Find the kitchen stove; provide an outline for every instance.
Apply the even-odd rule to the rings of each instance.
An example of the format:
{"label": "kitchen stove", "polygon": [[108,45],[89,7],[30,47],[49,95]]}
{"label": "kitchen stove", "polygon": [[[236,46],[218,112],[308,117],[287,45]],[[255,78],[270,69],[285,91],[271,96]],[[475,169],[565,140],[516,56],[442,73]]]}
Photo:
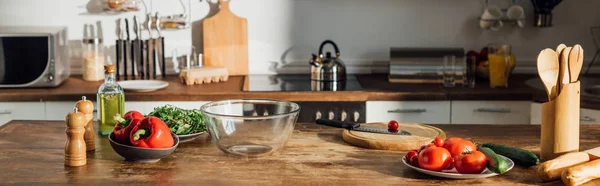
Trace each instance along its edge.
{"label": "kitchen stove", "polygon": [[[355,75],[347,75],[346,81],[336,82],[312,81],[310,74],[293,75],[287,74],[281,75],[249,75],[246,87],[243,91],[254,92],[283,92],[298,91],[302,92],[321,91],[328,91],[332,92],[341,91],[359,91],[363,89]],[[357,101],[315,102],[296,102],[301,108],[298,118],[298,122],[314,122],[318,119],[325,119],[342,121],[357,122],[362,123],[366,121],[365,117],[366,111],[366,101]]]}
{"label": "kitchen stove", "polygon": [[363,90],[355,75],[347,75],[347,79],[344,81],[333,82],[321,81],[313,81],[310,74],[281,74],[277,75],[248,75],[248,86],[243,90],[252,92],[257,91],[356,91]]}

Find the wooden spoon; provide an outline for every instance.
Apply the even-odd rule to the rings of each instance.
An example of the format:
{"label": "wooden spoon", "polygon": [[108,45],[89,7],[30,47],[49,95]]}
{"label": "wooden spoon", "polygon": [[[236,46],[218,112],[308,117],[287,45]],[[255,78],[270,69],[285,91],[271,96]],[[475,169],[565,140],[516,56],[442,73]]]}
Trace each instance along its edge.
{"label": "wooden spoon", "polygon": [[558,79],[559,84],[557,86],[557,92],[560,92],[562,89],[562,85],[571,83],[570,79],[569,70],[569,56],[570,52],[572,49],[572,47],[568,47],[564,49],[560,52],[562,53],[558,54],[559,58],[559,81]]}
{"label": "wooden spoon", "polygon": [[559,54],[567,47],[566,45],[561,43],[561,44],[558,45],[556,49],[556,53]]}
{"label": "wooden spoon", "polygon": [[578,44],[574,45],[576,46],[573,46],[570,52],[569,57],[569,66],[570,82],[574,82],[578,81],[578,79],[583,63],[583,51],[582,47]]}
{"label": "wooden spoon", "polygon": [[559,63],[558,56],[554,50],[548,48],[541,51],[537,58],[537,64],[538,74],[544,85],[548,95],[549,101],[553,100],[557,95],[557,87],[559,72]]}

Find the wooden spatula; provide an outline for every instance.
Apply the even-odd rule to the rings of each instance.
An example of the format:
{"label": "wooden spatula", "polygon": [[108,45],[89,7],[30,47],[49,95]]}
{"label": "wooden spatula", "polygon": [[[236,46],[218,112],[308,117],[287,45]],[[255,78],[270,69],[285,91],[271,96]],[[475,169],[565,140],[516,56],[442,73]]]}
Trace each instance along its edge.
{"label": "wooden spatula", "polygon": [[556,49],[556,53],[559,54],[567,47],[565,44],[559,44]]}
{"label": "wooden spatula", "polygon": [[548,95],[549,100],[553,100],[557,95],[557,86],[559,74],[559,65],[558,56],[554,50],[548,48],[541,51],[537,58],[537,64],[538,74],[544,85]]}
{"label": "wooden spatula", "polygon": [[572,81],[570,81],[569,68],[569,54],[572,49],[572,47],[566,47],[568,48],[563,49],[561,53],[558,54],[559,58],[559,78],[557,87],[557,92],[561,91],[564,84],[568,84]]}
{"label": "wooden spatula", "polygon": [[573,46],[570,52],[569,57],[569,66],[570,82],[574,82],[578,81],[578,79],[583,63],[583,51],[582,47],[578,44],[574,46]]}

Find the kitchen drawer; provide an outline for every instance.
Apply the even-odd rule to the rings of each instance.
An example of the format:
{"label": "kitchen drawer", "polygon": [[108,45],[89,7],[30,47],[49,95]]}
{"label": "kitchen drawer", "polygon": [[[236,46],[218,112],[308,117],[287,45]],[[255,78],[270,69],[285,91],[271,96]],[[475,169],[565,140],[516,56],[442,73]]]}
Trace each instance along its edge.
{"label": "kitchen drawer", "polygon": [[366,106],[366,122],[383,122],[387,123],[391,120],[395,120],[401,122],[410,122],[430,124],[450,124],[450,101],[367,101]]}
{"label": "kitchen drawer", "polygon": [[586,109],[581,109],[580,114],[580,124],[600,124],[600,110]]}
{"label": "kitchen drawer", "polygon": [[[65,102],[46,102],[45,105],[46,110],[45,117],[46,120],[65,120],[65,118],[68,113],[73,111],[76,101],[75,102],[71,101],[67,101]],[[92,102],[94,103],[94,110],[93,114],[94,116],[94,120],[97,120],[97,109],[96,102]]]}
{"label": "kitchen drawer", "polygon": [[12,120],[45,120],[45,108],[43,102],[2,102],[0,105],[0,126]]}
{"label": "kitchen drawer", "polygon": [[125,105],[125,109],[126,111],[135,110],[140,112],[144,114],[147,114],[153,111],[155,107],[163,106],[169,104],[178,107],[186,109],[200,109],[200,107],[204,104],[209,103],[206,101],[148,101],[132,102],[128,102],[126,101]]}
{"label": "kitchen drawer", "polygon": [[526,124],[530,123],[531,107],[530,101],[452,101],[452,106],[451,123],[454,124]]}

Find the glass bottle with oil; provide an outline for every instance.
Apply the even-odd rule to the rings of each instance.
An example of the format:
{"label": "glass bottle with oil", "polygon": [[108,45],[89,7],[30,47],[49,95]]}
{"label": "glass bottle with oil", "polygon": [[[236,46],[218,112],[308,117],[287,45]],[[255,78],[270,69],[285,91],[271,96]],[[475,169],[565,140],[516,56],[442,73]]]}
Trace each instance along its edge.
{"label": "glass bottle with oil", "polygon": [[99,128],[99,133],[102,135],[107,135],[112,132],[114,127],[117,122],[114,118],[118,113],[121,117],[124,113],[124,104],[125,100],[124,96],[124,92],[121,86],[116,83],[115,72],[116,74],[116,69],[114,64],[104,65],[105,71],[105,79],[104,83],[100,86],[97,93],[98,111],[98,117],[100,125]]}

